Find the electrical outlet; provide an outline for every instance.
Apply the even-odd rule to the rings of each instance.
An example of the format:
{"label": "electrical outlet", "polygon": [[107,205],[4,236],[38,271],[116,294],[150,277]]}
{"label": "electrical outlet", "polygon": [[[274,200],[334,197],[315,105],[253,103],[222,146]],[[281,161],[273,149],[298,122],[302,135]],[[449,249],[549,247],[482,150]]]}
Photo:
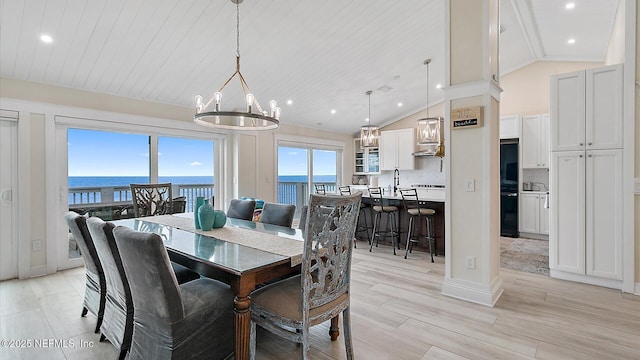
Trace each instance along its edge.
{"label": "electrical outlet", "polygon": [[475,269],[476,265],[475,264],[475,260],[476,260],[474,256],[467,256],[465,260],[466,262],[466,268],[469,269]]}
{"label": "electrical outlet", "polygon": [[467,192],[474,192],[475,190],[475,180],[473,179],[466,179],[465,182],[465,188]]}
{"label": "electrical outlet", "polygon": [[42,241],[39,239],[35,239],[37,240],[33,240],[32,245],[32,251],[36,252],[41,251],[41,245]]}

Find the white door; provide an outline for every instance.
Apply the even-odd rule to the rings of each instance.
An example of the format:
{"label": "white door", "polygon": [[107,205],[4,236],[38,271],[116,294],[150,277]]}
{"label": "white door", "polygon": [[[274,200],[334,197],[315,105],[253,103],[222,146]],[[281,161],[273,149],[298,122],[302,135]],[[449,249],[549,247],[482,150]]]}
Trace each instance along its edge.
{"label": "white door", "polygon": [[397,156],[398,158],[397,163],[398,169],[403,170],[411,170],[415,169],[415,158],[413,155],[415,148],[416,141],[414,129],[404,129],[402,130],[398,130],[397,151]]}
{"label": "white door", "polygon": [[550,118],[549,114],[540,115],[539,139],[538,146],[540,167],[549,169],[550,165]]}
{"label": "white door", "polygon": [[380,144],[380,170],[394,170],[397,166],[397,136],[395,132],[391,131],[382,131],[380,137],[379,146]]}
{"label": "white door", "polygon": [[585,274],[585,158],[584,151],[552,152],[552,163],[550,195],[551,225],[549,242],[550,250],[550,268],[558,270],[581,274]]}
{"label": "white door", "polygon": [[538,207],[538,194],[532,194],[520,193],[520,204],[519,231],[529,233],[538,233],[539,212]]}
{"label": "white door", "polygon": [[586,155],[586,274],[594,276],[622,280],[622,178],[613,174],[622,174],[622,149],[614,150],[600,150],[588,151]]}
{"label": "white door", "polygon": [[12,112],[0,110],[0,280],[16,278],[18,274],[17,208],[18,203],[17,198],[18,193],[17,186],[17,112]]}
{"label": "white door", "polygon": [[544,206],[548,202],[547,199],[549,197],[548,193],[543,195],[539,195],[539,234],[549,235],[549,208]]}
{"label": "white door", "polygon": [[551,104],[550,104],[552,127],[553,126],[551,147],[552,151],[562,151],[579,150],[584,149],[585,129],[585,71],[579,71],[570,73],[551,76]]}
{"label": "white door", "polygon": [[622,140],[623,122],[622,118],[623,104],[623,68],[622,64],[618,64],[594,69],[586,69],[586,120],[585,125],[587,150],[601,149],[622,148]]}

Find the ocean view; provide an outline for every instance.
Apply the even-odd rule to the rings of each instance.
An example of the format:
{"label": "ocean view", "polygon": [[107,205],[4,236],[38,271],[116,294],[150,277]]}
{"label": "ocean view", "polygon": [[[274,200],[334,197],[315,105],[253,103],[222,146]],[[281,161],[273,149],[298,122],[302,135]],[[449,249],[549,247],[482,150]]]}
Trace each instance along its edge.
{"label": "ocean view", "polygon": [[[68,188],[75,188],[98,187],[128,186],[132,183],[145,184],[149,182],[149,177],[142,176],[68,176]],[[159,183],[169,182],[173,184],[214,184],[214,176],[159,176]],[[308,176],[288,175],[278,177],[278,182],[307,182]],[[334,175],[316,175],[313,182],[336,182],[336,176]]]}

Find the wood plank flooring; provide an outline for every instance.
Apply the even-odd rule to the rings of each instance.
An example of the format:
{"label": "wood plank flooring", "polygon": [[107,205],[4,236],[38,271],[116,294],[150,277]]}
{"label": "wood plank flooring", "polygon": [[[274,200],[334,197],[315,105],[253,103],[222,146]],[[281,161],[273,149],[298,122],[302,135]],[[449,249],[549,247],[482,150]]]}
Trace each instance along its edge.
{"label": "wood plank flooring", "polygon": [[[435,359],[448,360],[483,359],[640,359],[640,297],[605,288],[552,279],[545,276],[507,270],[501,270],[505,291],[493,309],[440,295],[444,272],[444,257],[436,257],[436,264],[430,264],[427,253],[416,251],[405,260],[402,255],[393,256],[391,248],[382,245],[370,252],[362,241],[355,250],[352,268],[352,330],[356,359]],[[92,347],[60,347],[21,349],[0,347],[0,359],[116,359],[117,353],[108,342],[99,343],[97,334],[91,332],[96,320],[94,316],[80,317],[84,280],[84,269],[72,269],[44,277],[23,281],[13,280],[0,283],[0,339],[72,339],[76,345],[83,341],[91,343]],[[258,328],[258,359],[288,359],[299,358],[300,347],[272,335]],[[329,327],[328,323],[313,328],[310,359],[345,359],[343,336],[331,343],[328,335]]]}

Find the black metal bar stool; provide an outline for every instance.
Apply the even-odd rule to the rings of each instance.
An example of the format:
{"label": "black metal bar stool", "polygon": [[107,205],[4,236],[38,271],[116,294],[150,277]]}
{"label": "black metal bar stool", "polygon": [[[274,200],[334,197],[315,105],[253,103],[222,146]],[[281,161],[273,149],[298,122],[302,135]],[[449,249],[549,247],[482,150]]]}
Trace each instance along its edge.
{"label": "black metal bar stool", "polygon": [[[371,244],[371,238],[369,234],[369,229],[366,209],[368,205],[361,202],[360,207],[357,223],[356,234],[365,231],[369,244]],[[339,189],[340,195],[351,195],[351,190],[350,186],[340,186]],[[363,219],[364,223],[362,226],[360,219]],[[356,243],[354,240],[354,247],[356,247]]]}
{"label": "black metal bar stool", "polygon": [[[396,244],[399,249],[399,234],[396,223],[396,213],[398,213],[398,207],[396,206],[388,205],[387,201],[382,196],[382,189],[379,187],[368,188],[370,197],[374,204],[372,208],[375,213],[373,232],[370,245],[370,251],[372,251],[374,240],[377,248],[379,237],[383,237],[392,236],[392,244],[394,255],[396,255]],[[380,218],[384,213],[387,217],[387,231],[380,231],[379,227],[380,225]]]}
{"label": "black metal bar stool", "polygon": [[[435,247],[435,242],[433,222],[433,215],[435,214],[435,210],[421,207],[420,201],[419,201],[416,189],[405,189],[400,191],[403,201],[404,206],[410,217],[405,256],[406,260],[408,253],[412,251],[413,243],[424,241],[428,241],[431,258],[431,262],[434,263]],[[421,219],[424,217],[426,221],[426,233],[423,239],[421,241],[420,232]],[[417,235],[413,235],[416,217],[417,219]]]}
{"label": "black metal bar stool", "polygon": [[315,189],[316,193],[316,194],[321,195],[326,195],[326,191],[325,186],[324,184],[319,184],[318,183],[314,184]]}

